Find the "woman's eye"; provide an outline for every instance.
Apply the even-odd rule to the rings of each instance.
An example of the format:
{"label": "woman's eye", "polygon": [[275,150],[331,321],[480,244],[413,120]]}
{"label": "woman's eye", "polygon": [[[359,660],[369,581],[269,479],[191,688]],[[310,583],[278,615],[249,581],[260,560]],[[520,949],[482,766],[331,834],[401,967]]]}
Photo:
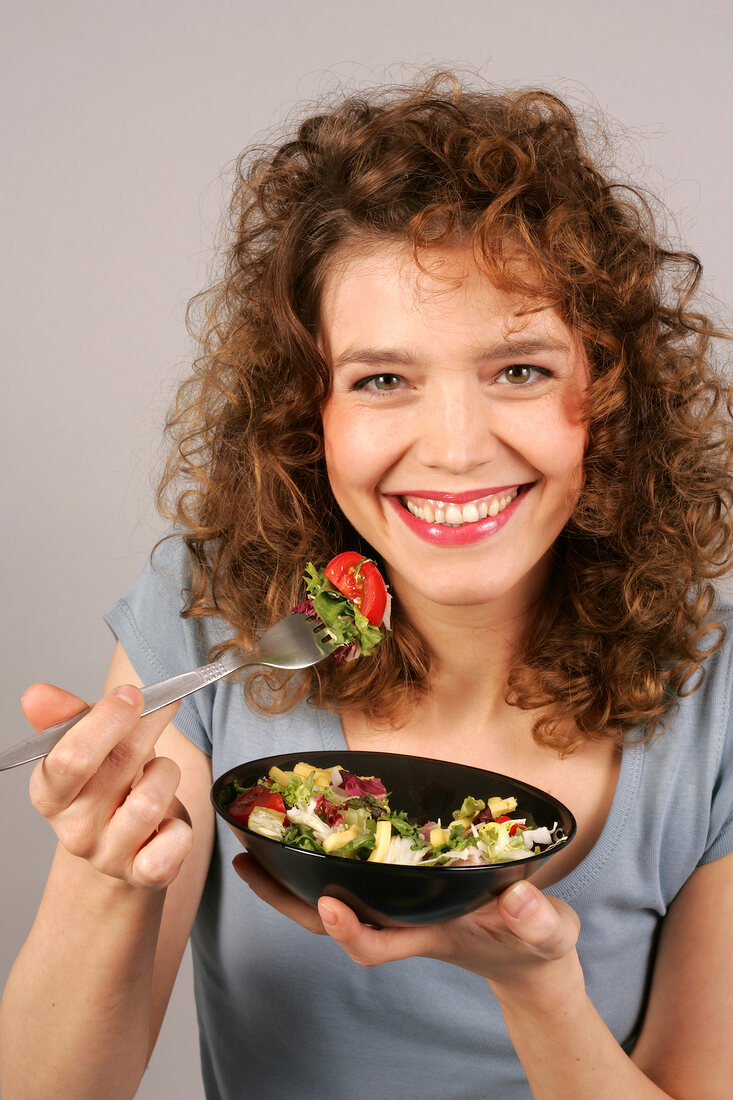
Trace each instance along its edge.
{"label": "woman's eye", "polygon": [[371,390],[384,393],[391,392],[397,390],[403,382],[400,376],[385,373],[385,374],[374,375],[360,380],[356,385],[354,389],[365,390]]}
{"label": "woman's eye", "polygon": [[506,382],[515,386],[521,386],[530,384],[537,380],[537,376],[549,377],[552,372],[544,368],[532,365],[518,364],[512,364],[502,370],[500,377],[504,379]]}

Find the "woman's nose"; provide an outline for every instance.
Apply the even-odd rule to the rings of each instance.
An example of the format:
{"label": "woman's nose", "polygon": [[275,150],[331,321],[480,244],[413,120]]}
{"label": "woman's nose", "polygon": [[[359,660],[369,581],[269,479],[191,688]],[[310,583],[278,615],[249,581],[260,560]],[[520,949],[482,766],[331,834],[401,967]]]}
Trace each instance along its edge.
{"label": "woman's nose", "polygon": [[427,467],[439,468],[456,475],[468,472],[491,462],[496,455],[497,439],[495,432],[498,426],[493,425],[480,395],[469,389],[460,388],[456,391],[442,394],[426,404],[421,429],[418,451],[419,460]]}

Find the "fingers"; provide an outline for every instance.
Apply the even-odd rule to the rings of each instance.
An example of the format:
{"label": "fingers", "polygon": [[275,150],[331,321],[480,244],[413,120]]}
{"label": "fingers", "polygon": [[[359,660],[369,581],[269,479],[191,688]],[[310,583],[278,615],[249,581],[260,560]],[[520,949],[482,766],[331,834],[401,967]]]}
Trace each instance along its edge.
{"label": "fingers", "polygon": [[86,709],[88,704],[79,697],[52,685],[38,682],[28,688],[21,699],[21,704],[26,718],[36,731],[41,731],[56,723],[72,717]]}
{"label": "fingers", "polygon": [[524,967],[532,969],[544,960],[555,960],[570,954],[575,947],[579,930],[579,920],[571,908],[557,899],[547,897],[528,882],[520,882],[509,888],[498,899],[472,914],[456,920],[407,928],[371,928],[360,923],[353,911],[335,899],[323,897],[319,900],[318,909],[324,929],[360,965],[371,966],[415,956],[440,959],[488,977],[518,975]]}
{"label": "fingers", "polygon": [[508,928],[525,944],[533,948],[537,955],[545,959],[560,959],[574,949],[577,940],[580,926],[578,917],[570,907],[563,902],[545,895],[529,882],[520,881],[508,888],[498,899],[498,911]]}
{"label": "fingers", "polygon": [[318,934],[323,934],[324,929],[317,911],[310,905],[279,885],[270,875],[263,871],[252,857],[245,853],[236,856],[233,862],[233,868],[259,898],[309,931]]}
{"label": "fingers", "polygon": [[139,719],[142,709],[142,696],[139,689],[129,686],[109,693],[93,707],[91,711],[66,733],[52,750],[37,766],[31,776],[31,798],[35,806],[44,816],[51,817],[69,805],[92,778],[110,752],[132,732]]}
{"label": "fingers", "polygon": [[94,834],[97,870],[114,875],[119,868],[127,866],[128,877],[145,885],[167,885],[171,874],[175,875],[192,842],[192,832],[186,819],[172,812],[175,794],[180,780],[180,770],[175,761],[162,757],[151,760],[145,767],[140,779],[117,809],[103,832]]}
{"label": "fingers", "polygon": [[[174,716],[179,706],[178,702],[137,720],[130,731],[120,741],[115,741],[84,788],[81,796],[99,800],[101,805],[106,798],[115,806],[119,804],[120,799],[127,795],[128,790],[140,781],[141,775],[151,759],[155,759],[155,743]],[[103,744],[100,754],[109,746]]]}
{"label": "fingers", "polygon": [[141,767],[149,757],[155,741],[175,713],[172,708],[165,708],[144,719],[140,719],[143,702],[140,690],[130,685],[118,688],[104,696],[76,725],[71,728],[32,773],[30,784],[31,799],[38,812],[50,818],[67,808],[85,788],[102,809],[97,797],[102,789],[107,795],[105,810],[111,815],[113,802],[130,786]]}
{"label": "fingers", "polygon": [[163,821],[154,836],[140,850],[132,862],[129,879],[139,885],[158,889],[168,886],[176,877],[183,861],[193,847],[193,831],[181,818],[171,817]]}
{"label": "fingers", "polygon": [[[193,842],[189,816],[175,796],[180,780],[180,769],[171,759],[155,757],[154,744],[175,713],[178,703],[141,718],[144,697],[136,686],[122,686],[110,692],[74,725],[33,772],[30,783],[31,799],[36,809],[50,821],[62,845],[72,854],[83,859],[101,873],[139,885],[160,888],[174,879]],[[30,719],[55,722],[81,700],[46,685],[36,685],[23,701]]]}
{"label": "fingers", "polygon": [[426,925],[407,928],[374,928],[362,924],[352,910],[336,899],[329,897],[321,897],[318,903],[318,912],[326,932],[360,965],[369,967],[414,956],[433,957],[436,946],[436,925]]}

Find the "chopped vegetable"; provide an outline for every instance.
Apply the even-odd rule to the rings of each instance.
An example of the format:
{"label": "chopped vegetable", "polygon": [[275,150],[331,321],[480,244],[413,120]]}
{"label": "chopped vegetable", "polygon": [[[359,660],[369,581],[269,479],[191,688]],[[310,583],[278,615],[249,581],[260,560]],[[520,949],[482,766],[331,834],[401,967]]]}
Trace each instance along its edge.
{"label": "chopped vegetable", "polygon": [[392,827],[389,819],[381,819],[376,823],[375,840],[375,847],[370,854],[368,858],[370,862],[387,862],[390,848],[390,844],[392,833]]}
{"label": "chopped vegetable", "polygon": [[251,811],[248,821],[248,827],[253,831],[281,842],[285,832],[286,815],[274,810],[258,804]]}
{"label": "chopped vegetable", "polygon": [[256,807],[262,807],[281,812],[284,818],[286,809],[282,796],[263,783],[255,786],[238,794],[228,808],[229,815],[245,826],[249,824],[251,814]]}

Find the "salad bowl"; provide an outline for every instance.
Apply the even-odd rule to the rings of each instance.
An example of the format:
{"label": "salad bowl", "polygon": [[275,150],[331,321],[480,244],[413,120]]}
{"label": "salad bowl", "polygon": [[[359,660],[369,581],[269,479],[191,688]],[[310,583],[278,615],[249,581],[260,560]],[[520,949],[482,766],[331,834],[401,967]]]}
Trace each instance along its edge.
{"label": "salad bowl", "polygon": [[470,766],[426,758],[377,752],[319,750],[262,758],[240,764],[215,780],[210,797],[217,813],[230,826],[255,860],[280,884],[314,907],[321,896],[332,896],[350,906],[363,922],[378,926],[416,925],[451,919],[474,910],[520,879],[528,878],[557,851],[557,847],[508,862],[465,866],[424,866],[362,861],[291,847],[253,831],[230,816],[226,808],[234,783],[244,788],[254,786],[274,766],[288,772],[302,760],[324,769],[337,765],[358,776],[376,776],[385,783],[392,811],[405,811],[412,821],[451,821],[451,815],[467,796],[487,800],[491,797],[517,798],[517,816],[531,815],[538,827],[557,824],[569,843],[576,832],[576,821],[568,808],[545,792],[510,777]]}

